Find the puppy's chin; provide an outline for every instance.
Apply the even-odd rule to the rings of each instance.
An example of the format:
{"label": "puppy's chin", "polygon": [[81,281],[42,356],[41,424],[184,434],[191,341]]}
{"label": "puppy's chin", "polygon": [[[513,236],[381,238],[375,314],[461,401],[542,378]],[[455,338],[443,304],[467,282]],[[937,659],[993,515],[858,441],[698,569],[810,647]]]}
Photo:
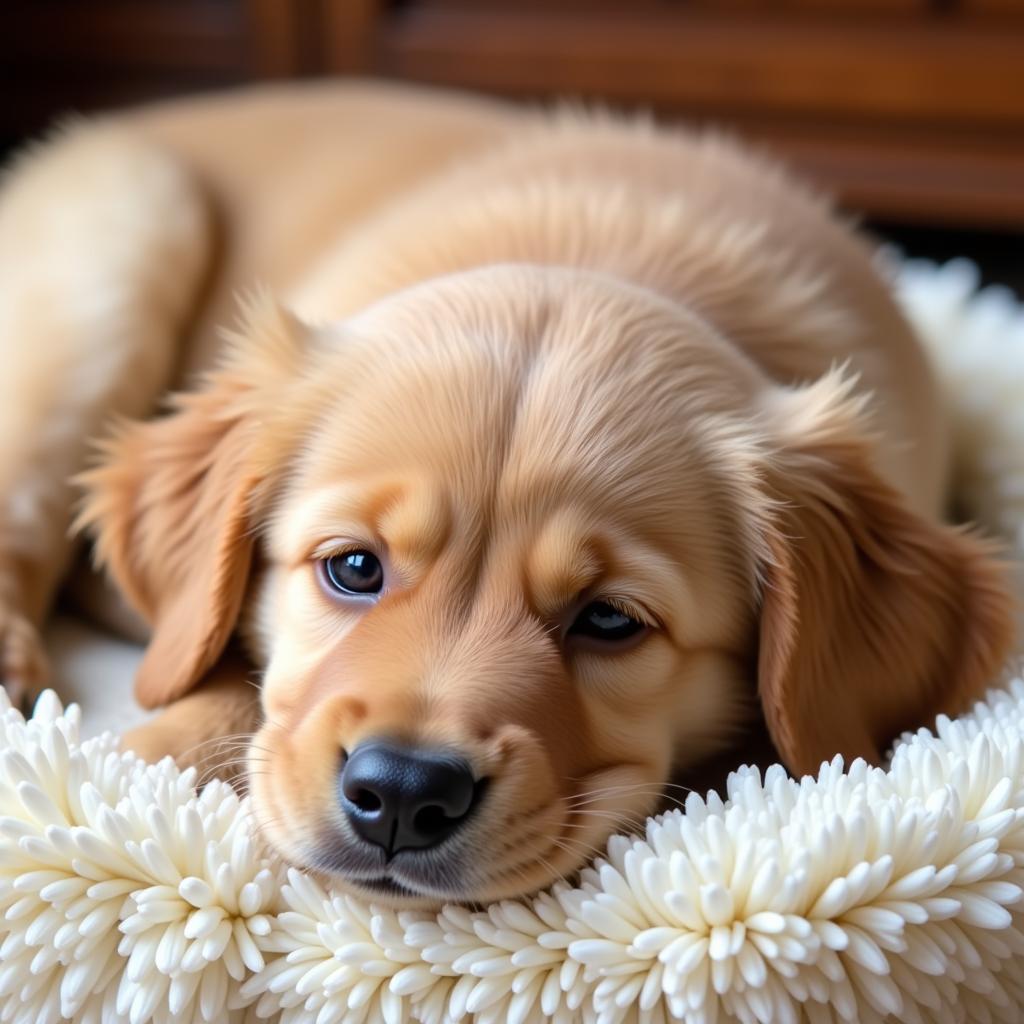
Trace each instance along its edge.
{"label": "puppy's chin", "polygon": [[307,869],[316,874],[331,890],[347,893],[365,902],[398,910],[435,910],[448,903],[465,903],[484,902],[480,898],[464,893],[459,889],[432,891],[399,879],[391,872],[387,870],[379,874],[356,878],[346,873],[333,870],[326,866],[321,867],[311,866]]}

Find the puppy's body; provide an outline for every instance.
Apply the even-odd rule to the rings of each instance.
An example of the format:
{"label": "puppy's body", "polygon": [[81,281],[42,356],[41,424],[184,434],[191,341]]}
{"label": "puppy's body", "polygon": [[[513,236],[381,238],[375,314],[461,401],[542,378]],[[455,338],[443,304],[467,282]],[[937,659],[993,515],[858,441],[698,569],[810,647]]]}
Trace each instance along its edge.
{"label": "puppy's body", "polygon": [[[575,116],[551,118],[492,103],[374,86],[332,86],[259,92],[147,109],[72,131],[24,161],[0,202],[0,314],[7,326],[10,399],[0,469],[8,504],[0,567],[9,614],[39,621],[67,564],[68,475],[84,463],[84,441],[113,414],[146,415],[168,388],[195,388],[196,374],[220,364],[238,290],[262,285],[293,312],[256,300],[225,367],[171,417],[125,434],[93,477],[86,519],[100,527],[100,551],[132,603],[155,627],[139,690],[150,705],[173,701],[173,735],[159,724],[134,740],[151,754],[192,745],[188,720],[207,730],[198,680],[215,665],[237,621],[266,673],[257,798],[272,837],[296,860],[342,871],[353,883],[410,899],[486,898],[535,887],[575,863],[618,822],[650,809],[672,763],[689,763],[734,738],[758,691],[774,741],[794,769],[837,751],[874,757],[895,731],[971,697],[993,672],[1008,644],[1006,597],[981,545],[941,526],[949,454],[937,388],[924,356],[859,242],[778,170],[724,141]],[[330,811],[339,750],[382,736],[456,749],[491,788],[446,871],[398,852],[385,870]],[[341,542],[380,548],[395,581],[375,608],[326,605],[309,568]],[[650,623],[640,646],[598,656],[568,645],[565,615],[587,598],[608,596]],[[30,632],[8,632],[14,674],[32,675]],[[507,836],[489,873],[466,864],[495,835]]]}
{"label": "puppy's body", "polygon": [[919,510],[940,516],[945,498],[948,447],[937,389],[923,352],[872,269],[864,246],[833,220],[827,205],[765,162],[714,136],[666,135],[646,126],[567,115],[553,119],[497,103],[396,88],[334,85],[273,90],[144,110],[127,121],[130,129],[179,161],[204,196],[212,274],[196,322],[185,334],[172,387],[188,386],[194,373],[212,366],[222,347],[222,328],[235,318],[238,292],[258,282],[314,322],[338,320],[405,286],[453,271],[502,262],[568,265],[604,271],[641,284],[708,316],[723,333],[779,381],[814,381],[835,364],[849,361],[865,393],[877,393],[878,431],[895,442],[879,455]]}

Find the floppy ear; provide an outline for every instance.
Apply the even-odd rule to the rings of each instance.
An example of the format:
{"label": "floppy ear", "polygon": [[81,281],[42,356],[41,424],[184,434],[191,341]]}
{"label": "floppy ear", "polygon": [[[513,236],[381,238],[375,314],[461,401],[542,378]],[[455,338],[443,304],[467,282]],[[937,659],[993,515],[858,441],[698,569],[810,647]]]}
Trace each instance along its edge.
{"label": "floppy ear", "polygon": [[161,706],[187,693],[218,660],[233,630],[247,586],[254,548],[257,504],[268,467],[263,411],[274,408],[282,380],[288,380],[301,326],[266,297],[250,305],[246,327],[233,338],[234,348],[222,368],[209,375],[199,391],[175,396],[168,415],[152,421],[128,424],[103,445],[100,465],[79,477],[87,495],[77,525],[95,533],[97,559],[105,565],[128,600],[152,627],[152,636],[136,679],[136,698],[146,707]]}
{"label": "floppy ear", "polygon": [[794,773],[810,773],[837,753],[878,763],[888,742],[905,729],[929,724],[938,713],[958,713],[996,679],[1013,640],[1012,602],[1003,570],[993,558],[993,547],[965,530],[923,519],[872,467],[873,439],[863,431],[862,402],[849,396],[850,386],[837,372],[788,397],[785,418],[789,428],[769,477],[777,514],[766,529],[767,549],[759,642],[758,685],[766,721],[779,754]]}

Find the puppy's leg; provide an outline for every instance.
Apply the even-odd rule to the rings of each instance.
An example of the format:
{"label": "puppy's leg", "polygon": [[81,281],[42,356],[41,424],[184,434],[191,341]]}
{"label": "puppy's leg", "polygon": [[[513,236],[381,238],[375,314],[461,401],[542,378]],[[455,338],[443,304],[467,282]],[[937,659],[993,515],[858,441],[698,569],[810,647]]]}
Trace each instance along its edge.
{"label": "puppy's leg", "polygon": [[126,733],[122,740],[122,746],[151,762],[170,755],[182,767],[197,767],[202,782],[217,777],[234,782],[244,779],[249,737],[258,727],[261,713],[259,689],[252,681],[253,671],[251,664],[238,654],[226,656],[193,691],[170,705],[151,720]]}
{"label": "puppy's leg", "polygon": [[45,682],[46,666],[37,635],[73,552],[68,530],[75,496],[69,479],[86,465],[90,444],[113,415],[144,415],[169,383],[182,322],[195,302],[211,242],[204,204],[189,176],[170,158],[108,123],[79,124],[18,158],[0,190],[0,677],[14,700],[25,704]]}

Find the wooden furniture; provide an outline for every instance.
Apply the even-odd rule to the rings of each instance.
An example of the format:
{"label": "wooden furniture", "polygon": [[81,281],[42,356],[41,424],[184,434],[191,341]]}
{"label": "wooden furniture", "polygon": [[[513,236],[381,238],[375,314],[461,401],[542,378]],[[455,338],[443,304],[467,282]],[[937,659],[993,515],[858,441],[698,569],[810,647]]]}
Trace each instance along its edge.
{"label": "wooden furniture", "polygon": [[647,107],[662,117],[729,124],[783,152],[852,207],[880,217],[915,223],[1024,229],[1024,0],[390,0],[6,0],[0,44],[0,130],[9,136],[36,128],[56,111],[69,106],[92,107],[261,78],[343,73],[371,74],[476,89],[528,99],[562,96],[602,100],[618,107]]}

